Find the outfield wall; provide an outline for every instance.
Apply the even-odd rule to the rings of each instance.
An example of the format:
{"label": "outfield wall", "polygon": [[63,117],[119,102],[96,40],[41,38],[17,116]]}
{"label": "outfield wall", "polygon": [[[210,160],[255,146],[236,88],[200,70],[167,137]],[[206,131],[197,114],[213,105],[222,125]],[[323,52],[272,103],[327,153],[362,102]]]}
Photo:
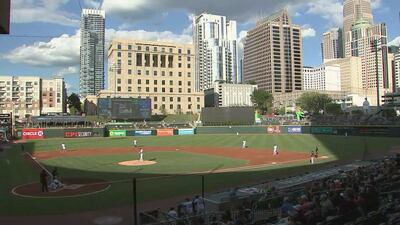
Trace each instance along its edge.
{"label": "outfield wall", "polygon": [[16,134],[17,138],[27,140],[36,139],[59,138],[78,138],[101,137],[153,136],[193,135],[198,134],[261,134],[270,135],[289,134],[298,135],[303,134],[326,135],[371,136],[400,137],[400,127],[384,126],[294,126],[284,126],[272,125],[270,126],[224,126],[216,127],[214,126],[206,127],[175,129],[170,128],[158,129],[131,129],[123,130],[115,129],[109,130],[105,128],[26,128],[17,130]]}

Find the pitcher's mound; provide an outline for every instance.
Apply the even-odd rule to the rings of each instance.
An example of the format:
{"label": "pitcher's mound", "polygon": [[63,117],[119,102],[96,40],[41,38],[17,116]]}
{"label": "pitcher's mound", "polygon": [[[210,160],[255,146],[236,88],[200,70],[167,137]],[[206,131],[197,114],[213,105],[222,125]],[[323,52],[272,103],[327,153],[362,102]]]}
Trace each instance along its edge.
{"label": "pitcher's mound", "polygon": [[124,166],[139,166],[152,165],[158,163],[155,161],[148,161],[144,160],[144,161],[137,160],[133,160],[131,161],[126,161],[120,162],[117,164]]}

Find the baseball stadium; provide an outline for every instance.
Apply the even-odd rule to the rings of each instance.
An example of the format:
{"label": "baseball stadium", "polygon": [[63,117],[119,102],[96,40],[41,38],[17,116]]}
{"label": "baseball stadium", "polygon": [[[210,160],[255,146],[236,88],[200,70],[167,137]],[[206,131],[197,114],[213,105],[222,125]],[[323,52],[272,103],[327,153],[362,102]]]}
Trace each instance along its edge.
{"label": "baseball stadium", "polygon": [[[312,119],[278,118],[254,116],[254,109],[230,109],[223,114],[229,123],[223,124],[223,118],[215,118],[215,112],[203,110],[201,122],[190,116],[166,118],[162,121],[108,122],[103,124],[91,122],[81,117],[61,116],[34,118],[29,126],[17,128],[14,134],[16,140],[5,142],[1,147],[0,169],[1,179],[0,224],[149,224],[215,224],[228,216],[247,224],[288,224],[281,221],[285,214],[299,213],[306,203],[314,201],[310,196],[325,198],[328,193],[332,199],[341,197],[348,198],[357,194],[348,187],[352,184],[364,199],[363,210],[349,207],[348,212],[326,211],[326,224],[344,224],[349,221],[364,219],[365,224],[376,224],[386,212],[380,211],[383,206],[374,203],[375,198],[379,202],[386,201],[384,210],[397,210],[396,200],[399,192],[398,160],[397,155],[400,151],[400,127],[392,125],[378,125],[363,117],[356,120],[365,122],[356,124],[347,119],[347,124],[343,123],[341,117]],[[294,211],[284,209],[290,201],[299,202]],[[313,220],[309,214],[304,220]],[[260,122],[254,126],[254,120]]]}

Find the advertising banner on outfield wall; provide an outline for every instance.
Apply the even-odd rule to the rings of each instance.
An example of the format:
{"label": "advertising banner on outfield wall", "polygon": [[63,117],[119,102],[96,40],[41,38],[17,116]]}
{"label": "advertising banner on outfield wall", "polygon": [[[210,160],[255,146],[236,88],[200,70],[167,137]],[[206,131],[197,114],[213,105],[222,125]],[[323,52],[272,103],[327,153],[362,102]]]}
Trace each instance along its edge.
{"label": "advertising banner on outfield wall", "polygon": [[152,131],[150,130],[135,130],[134,132],[134,136],[150,136],[152,135]]}
{"label": "advertising banner on outfield wall", "polygon": [[291,134],[301,134],[302,132],[302,127],[300,126],[288,126],[287,129],[288,133]]}
{"label": "advertising banner on outfield wall", "polygon": [[331,127],[311,127],[311,134],[336,134],[337,132],[337,130]]}
{"label": "advertising banner on outfield wall", "polygon": [[280,134],[281,132],[280,126],[268,126],[267,129],[267,133],[270,134]]}
{"label": "advertising banner on outfield wall", "polygon": [[112,137],[125,137],[126,135],[126,130],[110,130],[109,132],[109,136]]}
{"label": "advertising banner on outfield wall", "polygon": [[157,129],[157,136],[173,136],[174,134],[173,129]]}
{"label": "advertising banner on outfield wall", "polygon": [[67,138],[76,138],[91,137],[93,136],[93,132],[91,131],[65,131],[64,133],[64,137]]}
{"label": "advertising banner on outfield wall", "polygon": [[44,129],[42,128],[26,128],[22,129],[22,139],[44,139]]}
{"label": "advertising banner on outfield wall", "polygon": [[178,129],[178,135],[193,135],[195,134],[194,129]]}

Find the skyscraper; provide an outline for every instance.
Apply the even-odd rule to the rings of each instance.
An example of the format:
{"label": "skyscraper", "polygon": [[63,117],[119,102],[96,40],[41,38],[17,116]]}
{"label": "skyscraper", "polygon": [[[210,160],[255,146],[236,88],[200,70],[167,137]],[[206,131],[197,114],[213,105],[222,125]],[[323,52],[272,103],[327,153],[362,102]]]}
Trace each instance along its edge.
{"label": "skyscraper", "polygon": [[83,9],[81,16],[81,34],[80,57],[80,96],[85,97],[88,95],[97,95],[100,90],[104,89],[104,59],[105,25],[105,13],[103,10]]}
{"label": "skyscraper", "polygon": [[232,83],[238,83],[238,57],[237,36],[236,21],[227,21],[225,16],[214,15],[203,13],[195,18],[193,22],[193,39],[196,55],[196,70],[195,74],[196,80],[196,91],[202,91],[214,87],[214,82],[221,81]]}
{"label": "skyscraper", "polygon": [[[366,21],[363,17],[359,17],[357,21],[352,26],[351,30],[346,34],[345,55],[347,58],[352,56],[361,58],[362,72],[362,87],[366,92],[375,91],[379,88],[381,95],[386,90],[390,89],[388,73],[388,51],[386,46],[387,42],[387,32],[385,23],[375,25],[371,25],[367,19]],[[372,42],[376,40],[378,43],[378,49],[376,52]]]}
{"label": "skyscraper", "polygon": [[342,34],[342,30],[339,28],[333,28],[323,34],[323,40],[321,45],[322,51],[323,62],[325,62],[343,57]]}
{"label": "skyscraper", "polygon": [[350,31],[353,23],[356,22],[357,18],[363,17],[369,24],[373,24],[373,16],[372,12],[371,1],[369,0],[344,0],[343,11],[343,34],[345,34]]}
{"label": "skyscraper", "polygon": [[260,89],[266,90],[270,93],[288,93],[297,90],[302,90],[302,52],[301,27],[292,23],[287,10],[281,10],[273,15],[257,22],[256,27],[248,32],[244,49],[243,78],[245,82],[254,81]]}

